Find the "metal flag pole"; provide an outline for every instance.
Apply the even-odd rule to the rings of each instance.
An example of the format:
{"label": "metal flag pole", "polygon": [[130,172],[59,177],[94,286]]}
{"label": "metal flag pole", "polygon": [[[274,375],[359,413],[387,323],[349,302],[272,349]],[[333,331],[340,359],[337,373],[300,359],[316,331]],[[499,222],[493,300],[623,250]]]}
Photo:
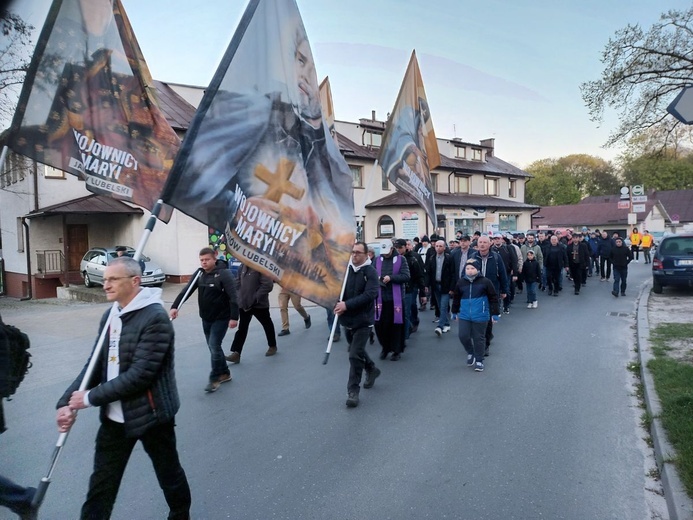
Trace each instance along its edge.
{"label": "metal flag pole", "polygon": [[184,295],[178,307],[178,311],[180,309],[188,298],[194,287],[198,279],[201,275],[204,269],[199,268],[195,273],[193,277],[188,284]]}
{"label": "metal flag pole", "polygon": [[[333,322],[329,337],[324,359],[323,361],[323,365],[327,365],[333,343],[333,339],[336,328],[338,325],[339,318],[336,314]],[[343,297],[349,272],[349,266],[351,266],[351,259],[348,264],[341,289],[339,299],[338,301],[341,301]]]}
{"label": "metal flag pole", "polygon": [[[65,443],[69,434],[69,430],[60,434],[52,455],[48,471],[37,486],[37,490],[32,500],[31,506],[35,511],[41,506],[48,488],[51,482],[52,476]],[[111,314],[109,313],[96,345],[90,359],[84,376],[77,391],[85,391],[92,376],[96,364],[101,354],[103,346],[110,323],[111,318]],[[132,259],[139,261],[143,250],[154,228],[157,219],[163,206],[163,202],[160,198],[156,203],[149,218]],[[118,305],[115,301],[113,305]],[[78,412],[73,411],[74,415]]]}

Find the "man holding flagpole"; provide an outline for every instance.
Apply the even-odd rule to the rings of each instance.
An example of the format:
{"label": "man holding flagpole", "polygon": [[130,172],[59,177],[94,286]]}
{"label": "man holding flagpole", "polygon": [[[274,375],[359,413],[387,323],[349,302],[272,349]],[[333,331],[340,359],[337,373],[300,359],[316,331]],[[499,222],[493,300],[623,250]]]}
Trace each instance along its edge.
{"label": "man holding flagpole", "polygon": [[174,331],[161,299],[161,289],[140,288],[141,272],[137,261],[128,257],[119,257],[110,262],[104,273],[104,291],[112,306],[102,317],[100,329],[110,316],[109,330],[86,391],[78,391],[87,369],[88,363],[58,402],[57,425],[61,433],[67,432],[75,422],[77,410],[100,406],[101,424],[96,439],[93,471],[80,519],[106,519],[110,517],[125,469],[135,444],[140,441],[151,460],[158,480],[170,509],[168,520],[190,520],[191,496],[189,486],[177,452],[174,420],[180,405],[174,369]]}
{"label": "man holding flagpole", "polygon": [[377,273],[373,267],[367,253],[367,244],[363,242],[356,242],[353,246],[343,295],[341,300],[334,306],[334,312],[339,318],[339,322],[345,329],[345,333],[349,346],[349,354],[350,370],[347,388],[348,392],[346,406],[355,408],[359,403],[360,385],[364,368],[366,372],[366,380],[363,386],[368,389],[373,387],[376,379],[381,373],[366,351],[366,347],[374,322],[374,301],[378,294],[379,281]]}

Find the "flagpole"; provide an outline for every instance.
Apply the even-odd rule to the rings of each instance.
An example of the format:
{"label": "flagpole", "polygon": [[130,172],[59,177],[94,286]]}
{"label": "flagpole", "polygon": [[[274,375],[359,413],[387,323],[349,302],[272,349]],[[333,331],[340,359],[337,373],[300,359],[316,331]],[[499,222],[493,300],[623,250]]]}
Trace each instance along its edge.
{"label": "flagpole", "polygon": [[[50,464],[46,476],[42,478],[32,499],[31,506],[34,510],[38,510],[43,501],[48,488],[51,482],[52,475],[62,450],[69,434],[69,430],[60,434],[52,455]],[[82,391],[86,390],[90,379],[97,361],[100,355],[111,320],[111,314],[109,313],[91,357],[84,376],[77,391]],[[73,415],[77,415],[77,411],[73,411]]]}
{"label": "flagpole", "polygon": [[[69,434],[69,430],[60,434],[52,455],[50,464],[46,476],[41,479],[31,503],[33,509],[38,510],[43,501],[48,488],[51,482],[52,475],[65,443]],[[85,374],[77,391],[85,391],[87,388],[97,362],[100,356],[111,319],[111,314],[109,313],[86,369]],[[133,257],[134,260],[139,261],[145,246],[153,230],[159,215],[163,206],[163,202],[160,198],[156,203],[152,211],[144,230]],[[6,146],[1,157],[4,159]],[[75,416],[77,411],[72,411]]]}
{"label": "flagpole", "polygon": [[[339,317],[336,314],[332,326],[323,362],[323,365],[327,365],[333,342],[333,339],[335,331],[338,326]],[[340,293],[339,300],[337,301],[342,301],[345,289],[349,271],[349,265],[351,265],[351,260],[347,266],[347,267],[343,282]]]}

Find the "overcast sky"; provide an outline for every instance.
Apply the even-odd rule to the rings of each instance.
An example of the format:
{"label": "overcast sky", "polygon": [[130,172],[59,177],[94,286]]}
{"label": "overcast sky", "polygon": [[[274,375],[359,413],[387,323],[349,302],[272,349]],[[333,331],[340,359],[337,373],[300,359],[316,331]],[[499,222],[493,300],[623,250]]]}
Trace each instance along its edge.
{"label": "overcast sky", "polygon": [[[382,121],[392,109],[412,50],[417,52],[437,137],[442,138],[456,137],[475,143],[482,139],[495,137],[496,156],[521,167],[539,159],[582,152],[612,160],[619,150],[600,148],[617,122],[611,114],[602,128],[590,121],[578,87],[583,82],[599,78],[603,67],[599,59],[610,36],[630,23],[649,28],[668,9],[688,10],[689,0],[486,0],[482,2],[465,0],[339,0],[297,0],[316,60],[319,81],[329,75],[338,120],[356,121],[375,113]],[[246,0],[122,0],[154,79],[170,82],[202,86],[208,85],[246,7]],[[40,29],[51,1],[47,0],[16,0],[12,7]]]}

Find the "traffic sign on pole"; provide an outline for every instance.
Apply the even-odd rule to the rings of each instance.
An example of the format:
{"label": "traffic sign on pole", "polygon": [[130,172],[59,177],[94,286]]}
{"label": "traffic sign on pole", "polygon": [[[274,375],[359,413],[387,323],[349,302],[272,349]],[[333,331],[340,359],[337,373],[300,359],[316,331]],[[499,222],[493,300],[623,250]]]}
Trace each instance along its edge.
{"label": "traffic sign on pole", "polygon": [[693,87],[685,87],[677,96],[667,108],[667,111],[678,120],[683,123],[688,125],[693,124]]}

